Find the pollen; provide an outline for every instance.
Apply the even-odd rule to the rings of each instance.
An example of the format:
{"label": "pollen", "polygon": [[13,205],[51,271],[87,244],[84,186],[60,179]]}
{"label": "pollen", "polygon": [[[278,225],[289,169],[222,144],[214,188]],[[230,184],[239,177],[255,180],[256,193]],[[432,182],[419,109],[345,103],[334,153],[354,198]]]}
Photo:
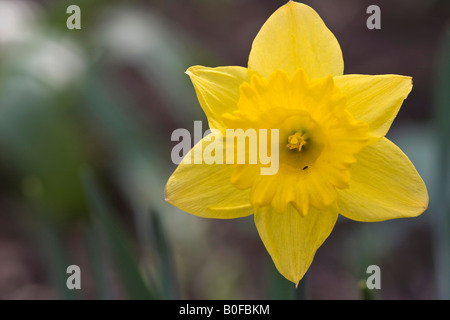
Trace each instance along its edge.
{"label": "pollen", "polygon": [[288,149],[293,150],[301,151],[303,146],[307,143],[306,137],[304,133],[303,134],[298,132],[297,132],[294,134],[289,136],[288,139],[288,143],[286,146]]}

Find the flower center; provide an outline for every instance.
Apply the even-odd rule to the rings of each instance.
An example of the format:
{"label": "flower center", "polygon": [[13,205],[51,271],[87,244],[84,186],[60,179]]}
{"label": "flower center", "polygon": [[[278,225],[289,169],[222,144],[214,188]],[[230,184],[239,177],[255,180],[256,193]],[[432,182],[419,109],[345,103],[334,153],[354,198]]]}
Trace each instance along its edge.
{"label": "flower center", "polygon": [[307,143],[306,137],[307,136],[303,133],[296,132],[295,134],[289,136],[288,139],[288,143],[286,146],[288,149],[293,150],[301,151],[303,146]]}
{"label": "flower center", "polygon": [[355,156],[368,142],[368,126],[365,122],[356,120],[347,110],[347,99],[336,86],[332,75],[325,77],[311,80],[303,70],[298,70],[291,78],[285,71],[277,70],[267,78],[255,75],[250,82],[241,85],[238,110],[222,115],[226,127],[233,128],[279,129],[279,133],[277,142],[279,169],[275,175],[260,175],[260,167],[267,164],[247,164],[237,165],[232,174],[231,183],[239,189],[251,188],[250,196],[252,205],[261,207],[271,205],[277,213],[284,213],[290,204],[303,216],[307,215],[310,207],[324,210],[337,200],[337,189],[347,188],[350,180],[350,167],[356,160]]}
{"label": "flower center", "polygon": [[[290,110],[291,114],[294,112],[294,115],[286,116],[286,119],[277,126],[280,128],[280,141],[279,145],[286,147],[280,149],[280,161],[289,166],[293,171],[305,170],[309,168],[314,164],[321,154],[326,143],[326,137],[320,125],[305,111],[294,111]],[[278,115],[280,111],[276,110]]]}

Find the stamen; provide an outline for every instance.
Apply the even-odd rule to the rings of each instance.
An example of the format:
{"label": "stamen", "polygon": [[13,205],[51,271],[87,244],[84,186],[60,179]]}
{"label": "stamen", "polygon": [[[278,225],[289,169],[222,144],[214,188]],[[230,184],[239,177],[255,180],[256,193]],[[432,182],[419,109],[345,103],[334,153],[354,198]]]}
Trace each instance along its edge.
{"label": "stamen", "polygon": [[306,144],[306,139],[305,134],[302,134],[298,132],[297,132],[294,134],[289,136],[288,139],[288,143],[286,146],[288,149],[293,150],[301,151],[303,146]]}

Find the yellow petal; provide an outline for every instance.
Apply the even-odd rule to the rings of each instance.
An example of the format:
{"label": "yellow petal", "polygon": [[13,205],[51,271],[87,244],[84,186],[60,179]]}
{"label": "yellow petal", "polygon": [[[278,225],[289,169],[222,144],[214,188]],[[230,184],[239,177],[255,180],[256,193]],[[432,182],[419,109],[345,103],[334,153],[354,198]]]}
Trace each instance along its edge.
{"label": "yellow petal", "polygon": [[234,66],[210,68],[201,66],[194,66],[189,68],[186,72],[190,77],[195,89],[200,104],[208,119],[210,128],[215,128],[219,129],[223,127],[222,114],[227,113],[231,113],[237,109],[237,103],[239,99],[240,93],[239,89],[241,84],[249,80],[253,72],[243,67]]}
{"label": "yellow petal", "polygon": [[272,14],[262,27],[253,42],[248,64],[249,68],[258,72],[267,78],[277,69],[281,69],[285,71],[291,76],[300,68],[304,69],[311,79],[328,75],[343,75],[343,62],[342,53],[338,42],[317,13],[310,6],[290,1]]}
{"label": "yellow petal", "polygon": [[357,155],[357,162],[353,164],[350,170],[351,178],[348,189],[338,190],[338,197],[339,213],[353,220],[370,222],[381,221],[389,219],[418,216],[426,210],[428,205],[428,194],[425,184],[408,158],[398,147],[386,138],[383,138],[377,142],[368,146]]}
{"label": "yellow petal", "polygon": [[307,216],[303,217],[298,211],[291,206],[283,213],[277,213],[268,206],[255,210],[255,222],[260,236],[267,250],[271,256],[277,269],[283,276],[297,285],[308,269],[311,264],[316,251],[330,234],[337,220],[338,212],[336,204],[332,204],[327,210],[322,211],[311,208]]}
{"label": "yellow petal", "polygon": [[334,81],[336,85],[347,98],[347,110],[358,120],[362,120],[369,124],[369,129],[372,136],[379,138],[384,136],[388,131],[402,104],[412,89],[412,77],[396,75],[345,75],[343,76],[334,77]]}
{"label": "yellow petal", "polygon": [[247,216],[253,213],[250,203],[250,190],[240,190],[233,186],[230,181],[231,175],[234,170],[232,166],[224,164],[208,164],[204,163],[194,164],[194,157],[208,156],[202,152],[213,140],[208,136],[201,141],[188,153],[167,182],[165,192],[166,201],[184,211],[201,217],[227,219]]}

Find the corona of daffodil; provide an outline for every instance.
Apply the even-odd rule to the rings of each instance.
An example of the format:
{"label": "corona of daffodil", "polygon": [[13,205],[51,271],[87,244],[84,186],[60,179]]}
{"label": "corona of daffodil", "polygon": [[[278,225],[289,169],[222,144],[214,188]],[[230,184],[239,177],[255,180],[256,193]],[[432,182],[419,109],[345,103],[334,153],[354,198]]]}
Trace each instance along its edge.
{"label": "corona of daffodil", "polygon": [[[428,196],[425,184],[408,158],[396,145],[384,137],[404,100],[412,89],[412,79],[408,76],[343,74],[343,56],[338,42],[313,8],[290,0],[267,20],[253,41],[247,68],[234,66],[212,68],[195,65],[187,70],[211,128],[223,131],[228,128],[279,129],[279,170],[274,175],[261,175],[260,164],[221,164],[181,162],[167,183],[165,193],[168,202],[189,213],[206,218],[237,218],[253,214],[258,233],[278,270],[285,278],[297,284],[310,266],[316,251],[330,234],[340,214],[353,220],[371,222],[418,216],[427,209]],[[207,147],[212,140],[205,137],[201,148]],[[185,159],[202,150],[194,147]]]}

